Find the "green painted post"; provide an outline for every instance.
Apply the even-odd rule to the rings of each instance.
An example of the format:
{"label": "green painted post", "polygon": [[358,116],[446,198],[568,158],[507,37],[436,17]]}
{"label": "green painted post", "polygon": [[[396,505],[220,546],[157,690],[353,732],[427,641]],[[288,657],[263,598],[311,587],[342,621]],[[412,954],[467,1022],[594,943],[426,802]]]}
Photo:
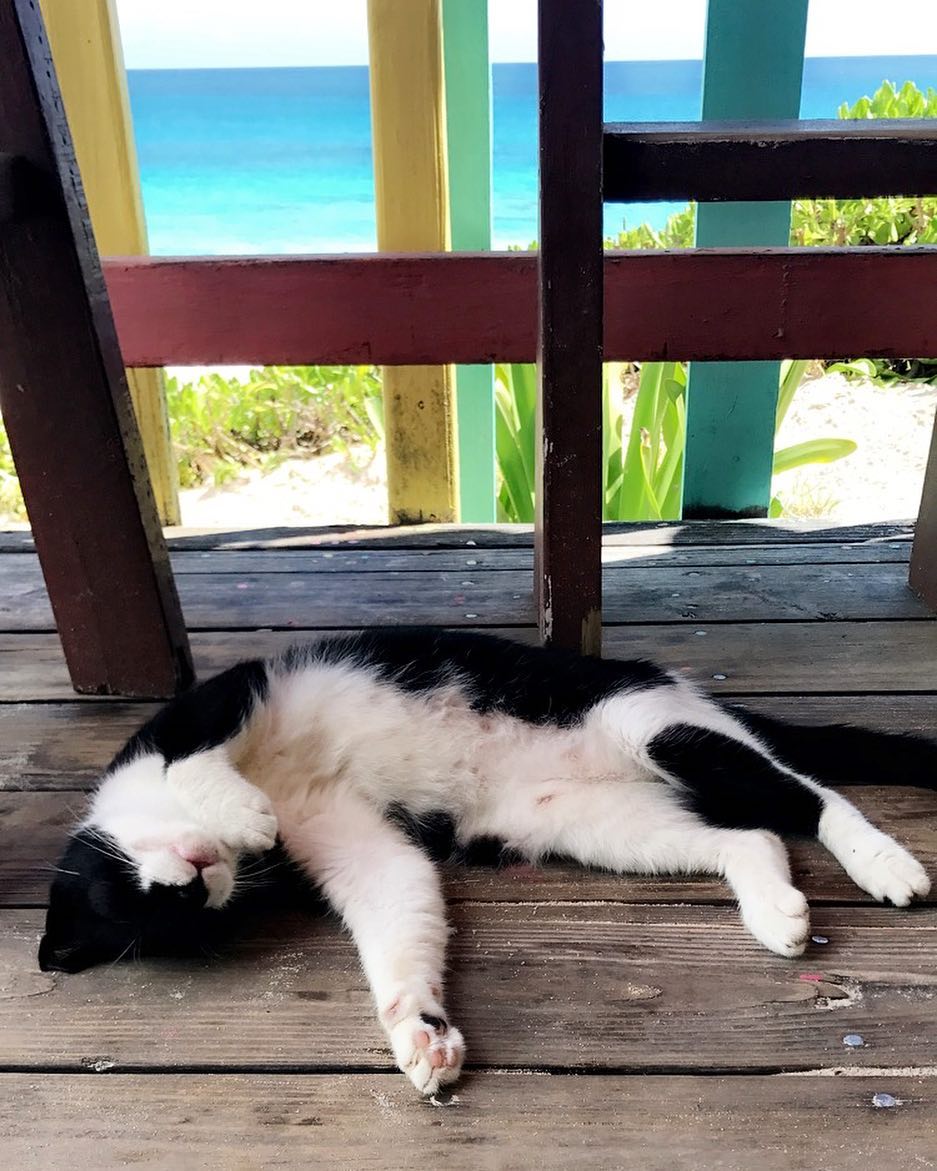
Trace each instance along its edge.
{"label": "green painted post", "polygon": [[[687,397],[687,430],[683,507],[683,517],[765,516],[770,500],[779,364],[774,362],[694,363],[689,374]],[[795,118],[799,117],[808,0],[709,0],[703,87],[703,118],[762,119]],[[788,245],[790,230],[789,203],[738,203],[734,204],[702,204],[698,207],[696,240],[697,246]]]}
{"label": "green painted post", "polygon": [[[487,251],[491,245],[491,75],[488,44],[488,0],[442,0],[451,237],[453,251]],[[456,380],[461,519],[464,523],[495,521],[495,419],[492,368],[485,366],[457,366]]]}

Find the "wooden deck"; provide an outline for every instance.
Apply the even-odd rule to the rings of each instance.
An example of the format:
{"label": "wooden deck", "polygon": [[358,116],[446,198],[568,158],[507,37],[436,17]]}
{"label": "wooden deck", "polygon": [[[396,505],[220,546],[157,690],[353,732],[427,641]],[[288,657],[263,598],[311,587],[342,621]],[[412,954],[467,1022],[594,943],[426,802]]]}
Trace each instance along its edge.
{"label": "wooden deck", "polygon": [[[70,977],[39,973],[34,962],[51,862],[98,769],[153,705],[76,697],[71,691],[28,535],[0,535],[0,1158],[9,1168],[146,1167],[512,1168],[850,1168],[935,1166],[937,1150],[937,904],[900,912],[872,904],[818,848],[796,848],[796,871],[813,904],[817,942],[798,962],[772,957],[745,934],[722,884],[708,880],[622,878],[563,869],[453,872],[448,883],[454,925],[450,1006],[469,1043],[470,1065],[448,1106],[424,1103],[392,1068],[351,946],[333,922],[284,913],[217,965],[149,962],[105,968]],[[774,525],[753,522],[608,531],[605,545],[606,653],[652,655],[755,707],[807,720],[843,719],[937,735],[937,624],[905,587],[910,530],[904,525],[785,532]],[[311,630],[410,622],[495,628],[532,640],[531,537],[519,531],[427,529],[396,534],[269,532],[177,535],[170,544],[199,673],[281,646]],[[937,795],[899,789],[851,794],[937,874]]]}

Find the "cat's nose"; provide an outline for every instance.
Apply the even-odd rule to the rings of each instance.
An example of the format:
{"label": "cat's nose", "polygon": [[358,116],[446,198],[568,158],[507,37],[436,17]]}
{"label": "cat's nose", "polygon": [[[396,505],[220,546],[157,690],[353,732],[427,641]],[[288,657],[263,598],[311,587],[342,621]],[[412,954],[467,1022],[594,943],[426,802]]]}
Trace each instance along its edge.
{"label": "cat's nose", "polygon": [[194,866],[199,873],[209,866],[216,864],[219,860],[219,853],[216,847],[205,845],[174,844],[172,848],[173,852],[190,864]]}

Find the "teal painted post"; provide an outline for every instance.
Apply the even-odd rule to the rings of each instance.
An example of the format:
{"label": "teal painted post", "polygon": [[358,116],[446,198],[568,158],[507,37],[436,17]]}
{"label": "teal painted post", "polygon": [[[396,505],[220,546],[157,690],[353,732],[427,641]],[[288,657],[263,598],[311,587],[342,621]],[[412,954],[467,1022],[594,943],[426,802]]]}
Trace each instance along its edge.
{"label": "teal painted post", "polygon": [[[488,43],[488,0],[442,0],[451,244],[453,251],[487,251],[491,245],[491,74]],[[456,381],[461,521],[478,523],[495,521],[495,423],[493,378],[491,366],[456,366]]]}
{"label": "teal painted post", "polygon": [[[683,517],[765,516],[770,500],[779,364],[762,362],[692,364],[687,388],[687,430],[683,504]],[[748,119],[795,118],[799,117],[808,0],[709,0],[704,69],[702,115],[704,119]],[[696,237],[697,246],[788,245],[790,232],[790,205],[786,203],[699,204]]]}

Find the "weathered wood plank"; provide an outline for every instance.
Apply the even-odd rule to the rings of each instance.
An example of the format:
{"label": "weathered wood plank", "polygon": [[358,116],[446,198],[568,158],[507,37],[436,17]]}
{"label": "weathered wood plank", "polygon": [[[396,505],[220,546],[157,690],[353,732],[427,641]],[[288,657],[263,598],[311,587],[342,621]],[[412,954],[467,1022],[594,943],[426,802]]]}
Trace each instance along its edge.
{"label": "weathered wood plank", "polygon": [[85,692],[169,696],[190,680],[191,667],[185,633],[147,473],[69,131],[38,6],[25,0],[0,5],[0,134],[4,147],[46,176],[57,197],[42,216],[6,223],[0,236],[0,396],[3,414],[75,688]]}
{"label": "weathered wood plank", "polygon": [[[537,333],[537,256],[528,253],[439,255],[324,256],[301,258],[113,259],[104,270],[124,356],[131,365],[370,363],[403,364],[534,362]],[[829,353],[892,357],[937,353],[937,248],[869,248],[853,249],[774,249],[609,253],[605,259],[605,356],[607,360],[712,360],[810,358]],[[914,314],[904,312],[903,293],[911,286],[919,291]]]}
{"label": "weathered wood plank", "polygon": [[605,126],[603,153],[603,196],[608,202],[676,201],[786,201],[805,198],[857,199],[876,196],[926,194],[935,186],[934,174],[937,167],[937,119],[889,119],[885,120],[854,120],[708,121],[672,123],[610,123]]}
{"label": "weathered wood plank", "polygon": [[[530,572],[533,564],[533,550],[519,546],[506,548],[441,549],[429,547],[413,549],[379,548],[312,548],[308,549],[183,551],[170,554],[171,565],[175,576],[192,573],[239,574],[395,573],[441,571],[470,573],[514,569]],[[860,565],[883,562],[907,565],[911,544],[896,541],[879,543],[727,546],[723,547],[693,546],[682,548],[659,546],[603,545],[601,560],[604,566],[627,565],[632,568],[715,567],[778,565]],[[17,556],[13,569],[39,568],[35,555],[25,551]]]}
{"label": "weathered wood plank", "polygon": [[[60,789],[82,789],[92,783],[116,751],[158,708],[153,703],[85,702],[66,703],[0,703],[0,791]],[[780,695],[741,697],[747,708],[806,723],[844,721],[888,731],[909,731],[937,738],[937,705],[932,695],[790,696]]]}
{"label": "weathered wood plank", "polygon": [[[628,903],[734,903],[726,884],[711,878],[624,876],[590,872],[574,865],[556,865],[539,868],[523,866],[495,869],[447,867],[447,897],[455,901],[516,902],[599,900]],[[45,906],[52,873],[49,867],[57,861],[69,830],[83,813],[86,801],[84,792],[6,792],[0,792],[0,837],[6,844],[0,859],[0,906]],[[937,794],[905,788],[883,790],[854,788],[847,795],[874,823],[909,847],[937,881]],[[872,899],[854,885],[830,855],[815,843],[792,843],[794,877],[812,903],[871,903]],[[937,891],[929,901],[937,903]]]}
{"label": "weathered wood plank", "polygon": [[[225,551],[325,549],[467,549],[533,547],[533,525],[503,524],[476,526],[426,524],[417,526],[326,526],[313,528],[297,526],[272,527],[261,529],[232,529],[177,526],[164,530],[171,551]],[[673,546],[680,549],[708,545],[827,544],[911,542],[914,532],[914,521],[885,522],[857,525],[825,520],[765,520],[608,523],[603,525],[603,546]],[[0,530],[0,553],[35,551],[31,535],[26,527]]]}
{"label": "weathered wood plank", "polygon": [[[741,696],[750,693],[932,692],[937,671],[937,625],[928,622],[862,621],[827,623],[686,623],[666,625],[604,626],[604,654],[621,658],[646,657],[688,672],[714,692]],[[71,689],[60,647],[53,633],[0,634],[0,703],[80,699]],[[198,675],[203,678],[246,658],[277,654],[294,642],[343,631],[298,628],[287,630],[198,631],[191,637]],[[528,644],[538,641],[534,627],[486,628]],[[894,697],[883,698],[886,712]]]}
{"label": "weathered wood plank", "polygon": [[[338,526],[311,528],[293,526],[255,530],[175,527],[166,530],[168,542],[172,550],[332,547],[382,548],[391,544],[399,548],[453,548],[533,546],[533,525],[496,524],[481,526],[445,525],[398,526]],[[912,541],[915,521],[877,522],[869,524],[846,524],[830,520],[768,519],[734,521],[640,522],[603,523],[603,545],[721,546],[779,544]],[[0,532],[0,552],[18,550],[29,545],[29,532]]]}
{"label": "weathered wood plank", "polygon": [[[535,617],[529,573],[519,570],[468,572],[464,571],[368,574],[349,572],[326,575],[249,573],[230,575],[187,573],[176,582],[186,622],[190,630],[228,630],[271,627],[303,629],[396,625],[495,626],[528,625]],[[628,563],[605,566],[603,575],[604,612],[607,623],[755,622],[813,620],[932,619],[931,610],[907,589],[905,566],[896,562],[859,565],[800,565],[661,567],[651,574]],[[0,562],[0,631],[17,632],[55,629],[41,575],[21,557]]]}
{"label": "weathered wood plank", "polygon": [[[449,1004],[466,1035],[473,1062],[504,1067],[560,1067],[625,1070],[798,1070],[932,1065],[937,1038],[933,1000],[937,986],[937,911],[822,907],[814,915],[815,930],[831,940],[795,962],[773,957],[746,935],[734,908],[596,904],[460,904],[454,905]],[[41,911],[25,910],[0,914],[0,969],[5,973],[0,1009],[0,1066],[21,1070],[39,1067],[78,1071],[103,1061],[116,1070],[249,1067],[256,1070],[309,1070],[349,1062],[365,1068],[388,1068],[389,1061],[353,948],[332,920],[296,915],[269,922],[218,962],[152,962],[104,967],[69,977],[36,971],[35,952],[42,925]],[[846,1033],[860,1033],[866,1046],[848,1051],[841,1040]]]}
{"label": "weathered wood plank", "polygon": [[[355,1168],[364,1171],[394,1171],[413,1166],[448,1167],[451,1171],[613,1168],[619,1171],[667,1171],[678,1166],[736,1171],[778,1171],[835,1165],[838,1171],[867,1171],[867,1167],[927,1167],[932,1161],[937,1111],[937,1078],[901,1073],[854,1077],[681,1077],[596,1075],[588,1079],[560,1074],[474,1072],[465,1078],[445,1110],[418,1099],[404,1079],[393,1075],[68,1075],[0,1074],[0,1121],[8,1163],[21,1171],[67,1171],[76,1166],[206,1167]],[[891,1110],[874,1109],[872,1097],[886,1091],[902,1103]]]}
{"label": "weathered wood plank", "polygon": [[[268,551],[213,551],[172,553],[171,558],[174,573],[288,573],[383,572],[530,569],[533,563],[532,550],[525,547],[454,550],[430,548],[396,550],[392,548],[360,549],[351,548]],[[602,565],[629,564],[635,568],[785,565],[818,564],[863,564],[891,562],[907,565],[911,544],[899,541],[876,544],[820,544],[670,548],[661,546],[602,545]]]}

